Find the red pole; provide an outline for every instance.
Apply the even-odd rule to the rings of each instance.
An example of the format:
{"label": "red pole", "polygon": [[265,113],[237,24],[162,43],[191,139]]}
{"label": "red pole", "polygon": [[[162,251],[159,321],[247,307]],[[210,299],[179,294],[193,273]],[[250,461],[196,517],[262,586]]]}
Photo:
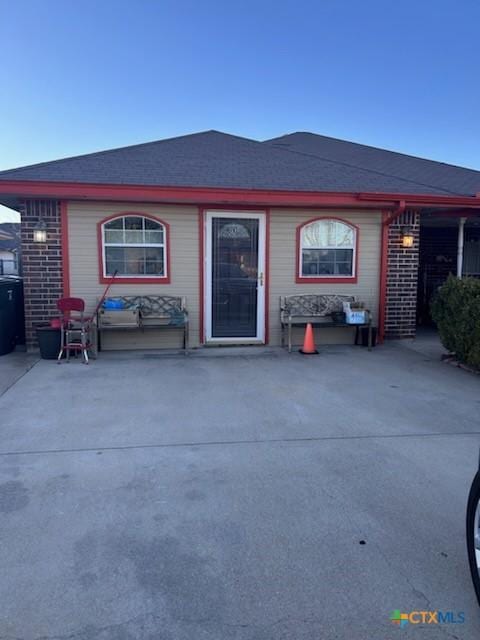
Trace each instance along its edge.
{"label": "red pole", "polygon": [[379,302],[378,341],[381,345],[384,341],[385,331],[387,293],[388,254],[388,248],[389,226],[388,213],[382,212],[381,245],[380,268]]}

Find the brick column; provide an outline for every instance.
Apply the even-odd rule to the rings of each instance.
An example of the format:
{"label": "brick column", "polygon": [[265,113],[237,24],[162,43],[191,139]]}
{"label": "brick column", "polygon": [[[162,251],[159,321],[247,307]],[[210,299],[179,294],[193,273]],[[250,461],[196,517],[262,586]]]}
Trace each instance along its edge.
{"label": "brick column", "polygon": [[[24,289],[26,341],[27,350],[37,349],[37,343],[35,329],[37,324],[58,316],[56,302],[63,295],[62,270],[61,224],[60,203],[55,200],[26,200],[21,207],[22,262]],[[43,244],[33,242],[33,228],[40,218],[45,221],[47,228],[47,242]]]}
{"label": "brick column", "polygon": [[[414,338],[416,331],[416,313],[419,259],[419,237],[420,217],[417,212],[407,211],[390,225],[388,240],[388,262],[386,308],[385,321],[385,338]],[[410,227],[414,236],[414,244],[412,248],[403,248],[401,230],[404,225]]]}

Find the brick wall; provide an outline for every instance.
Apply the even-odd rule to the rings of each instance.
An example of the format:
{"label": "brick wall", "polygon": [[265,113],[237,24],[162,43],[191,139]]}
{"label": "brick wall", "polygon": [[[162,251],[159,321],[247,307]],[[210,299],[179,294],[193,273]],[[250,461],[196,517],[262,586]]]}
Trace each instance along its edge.
{"label": "brick wall", "polygon": [[[58,315],[56,308],[56,302],[63,295],[62,273],[61,226],[60,203],[55,200],[27,200],[21,206],[22,261],[24,284],[25,312],[26,345],[29,350],[35,349],[37,345],[35,331],[36,325]],[[47,228],[47,240],[46,244],[33,243],[33,229],[40,217],[45,221]]]}
{"label": "brick wall", "polygon": [[[418,277],[419,253],[419,213],[407,211],[390,225],[388,243],[388,260],[387,291],[385,325],[385,337],[390,338],[411,338],[415,336],[416,326],[417,285]],[[402,248],[402,226],[410,226],[414,236],[414,246],[410,248]]]}

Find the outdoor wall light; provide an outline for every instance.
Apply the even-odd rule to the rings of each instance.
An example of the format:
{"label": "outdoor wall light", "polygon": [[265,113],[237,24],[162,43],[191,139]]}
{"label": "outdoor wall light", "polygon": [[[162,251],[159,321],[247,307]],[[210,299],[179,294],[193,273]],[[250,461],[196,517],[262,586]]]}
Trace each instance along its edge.
{"label": "outdoor wall light", "polygon": [[47,227],[45,222],[43,219],[39,219],[33,228],[33,241],[36,243],[46,243],[47,239]]}
{"label": "outdoor wall light", "polygon": [[412,248],[414,244],[414,236],[410,227],[402,227],[401,231],[402,239],[402,247],[405,248]]}

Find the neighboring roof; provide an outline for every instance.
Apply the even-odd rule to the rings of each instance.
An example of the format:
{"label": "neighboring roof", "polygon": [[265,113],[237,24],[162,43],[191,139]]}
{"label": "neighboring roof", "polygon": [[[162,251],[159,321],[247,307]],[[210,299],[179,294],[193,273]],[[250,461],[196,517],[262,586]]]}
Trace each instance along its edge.
{"label": "neighboring roof", "polygon": [[[33,181],[161,186],[168,187],[209,187],[291,191],[397,193],[448,195],[473,195],[480,190],[480,172],[451,166],[310,134],[298,133],[262,142],[214,131],[207,131],[190,135],[63,159],[0,172],[0,181]],[[347,149],[358,148],[357,155]]]}
{"label": "neighboring roof", "polygon": [[456,194],[467,195],[474,195],[480,191],[480,171],[470,169],[378,148],[307,132],[295,132],[264,142],[275,147],[304,154],[344,165],[350,168],[360,167],[372,171],[429,186],[446,190]]}
{"label": "neighboring roof", "polygon": [[14,252],[19,250],[20,246],[20,223],[0,223],[0,249]]}

